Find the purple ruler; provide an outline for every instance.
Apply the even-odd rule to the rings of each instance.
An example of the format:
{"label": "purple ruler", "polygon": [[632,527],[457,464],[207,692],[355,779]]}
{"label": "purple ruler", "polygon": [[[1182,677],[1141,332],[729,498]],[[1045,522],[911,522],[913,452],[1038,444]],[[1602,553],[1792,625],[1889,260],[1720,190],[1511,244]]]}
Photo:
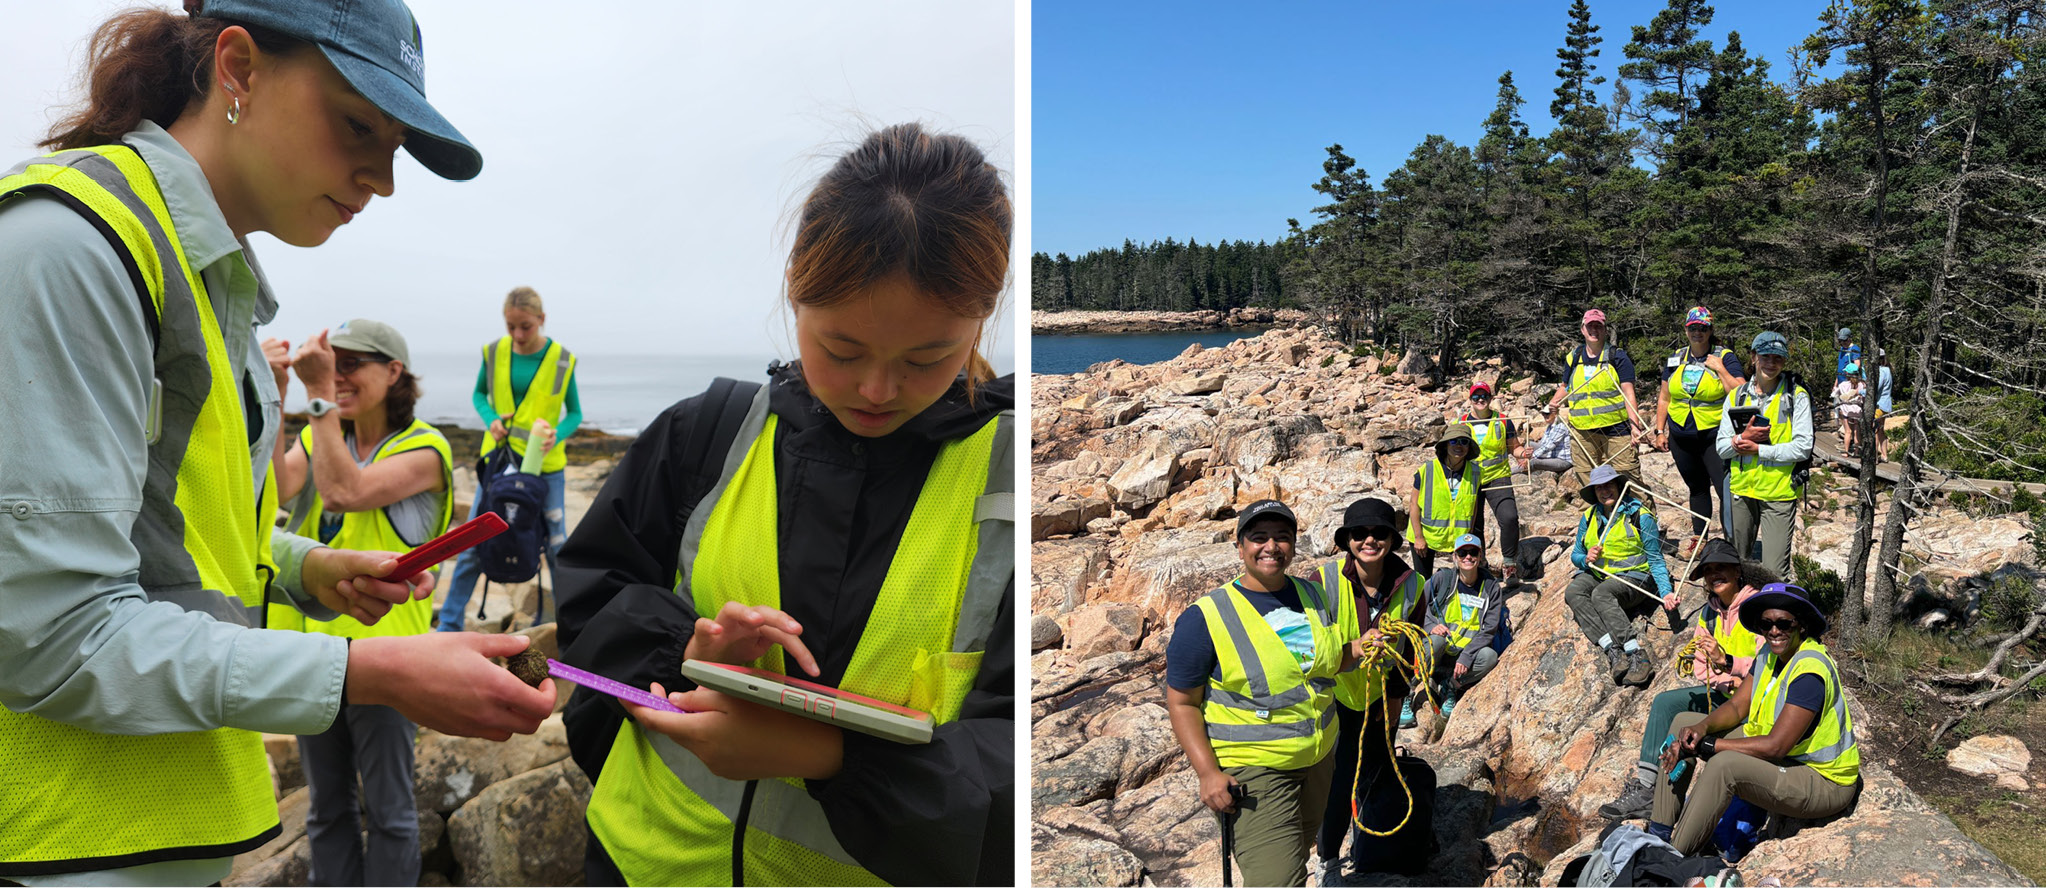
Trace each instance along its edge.
{"label": "purple ruler", "polygon": [[549,676],[564,680],[646,707],[677,713],[691,712],[679,708],[668,701],[643,690],[564,664],[550,657],[547,661]]}

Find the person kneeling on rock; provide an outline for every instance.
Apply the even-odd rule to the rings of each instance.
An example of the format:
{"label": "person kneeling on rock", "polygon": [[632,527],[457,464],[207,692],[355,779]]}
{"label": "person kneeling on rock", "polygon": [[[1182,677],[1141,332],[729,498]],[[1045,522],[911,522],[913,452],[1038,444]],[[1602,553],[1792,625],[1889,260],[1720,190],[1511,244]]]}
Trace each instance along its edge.
{"label": "person kneeling on rock", "polygon": [[1429,606],[1427,620],[1429,659],[1432,664],[1430,682],[1443,719],[1451,716],[1459,696],[1495,668],[1503,645],[1495,644],[1505,630],[1505,607],[1503,587],[1484,563],[1483,540],[1468,533],[1457,540],[1454,555],[1455,568],[1438,571],[1425,585]]}
{"label": "person kneeling on rock", "polygon": [[1828,626],[1825,618],[1798,586],[1773,582],[1741,603],[1740,622],[1764,641],[1753,671],[1730,700],[1706,715],[1679,713],[1662,758],[1649,832],[1669,841],[1680,853],[1691,854],[1707,839],[1734,796],[1774,813],[1800,818],[1821,818],[1846,810],[1859,791],[1859,752],[1838,668],[1819,638]]}
{"label": "person kneeling on rock", "polygon": [[1641,743],[1636,777],[1616,800],[1601,807],[1599,813],[1612,820],[1647,817],[1652,803],[1660,752],[1675,715],[1687,712],[1705,714],[1729,700],[1750,671],[1760,643],[1757,637],[1740,624],[1740,608],[1759,588],[1781,580],[1758,565],[1743,563],[1728,540],[1717,538],[1706,541],[1689,579],[1701,582],[1708,596],[1693,629],[1692,675],[1704,684],[1673,689],[1655,696]]}
{"label": "person kneeling on rock", "polygon": [[[1581,518],[1570,558],[1579,571],[1566,588],[1565,598],[1582,632],[1605,652],[1613,681],[1623,685],[1646,686],[1653,674],[1653,668],[1634,634],[1632,618],[1644,601],[1651,606],[1657,598],[1667,608],[1677,603],[1660,548],[1660,533],[1652,513],[1628,489],[1629,479],[1607,464],[1592,469],[1589,484],[1580,491],[1588,506]],[[1635,609],[1621,603],[1626,600],[1635,602]],[[1655,593],[1648,592],[1651,578]]]}
{"label": "person kneeling on rock", "polygon": [[1173,731],[1199,779],[1201,800],[1220,817],[1225,837],[1233,828],[1235,857],[1246,885],[1305,885],[1309,847],[1324,810],[1333,775],[1335,676],[1355,666],[1363,654],[1361,640],[1342,638],[1334,604],[1318,584],[1286,575],[1293,558],[1297,520],[1290,509],[1277,501],[1263,500],[1246,507],[1238,518],[1237,546],[1244,573],[1185,608],[1177,619],[1167,654],[1167,707]]}

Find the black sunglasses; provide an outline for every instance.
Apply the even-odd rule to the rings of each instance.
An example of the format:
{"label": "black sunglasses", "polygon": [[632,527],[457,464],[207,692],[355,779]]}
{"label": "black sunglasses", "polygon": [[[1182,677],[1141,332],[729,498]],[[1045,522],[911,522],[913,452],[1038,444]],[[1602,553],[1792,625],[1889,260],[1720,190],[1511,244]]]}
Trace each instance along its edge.
{"label": "black sunglasses", "polygon": [[1386,540],[1391,538],[1395,532],[1393,528],[1380,526],[1349,527],[1348,531],[1353,538],[1360,537],[1378,540]]}
{"label": "black sunglasses", "polygon": [[1492,396],[1488,394],[1484,394],[1474,394],[1469,398],[1474,402],[1488,402],[1492,400]]}
{"label": "black sunglasses", "polygon": [[1762,631],[1766,632],[1772,629],[1788,632],[1801,630],[1801,623],[1794,619],[1775,619],[1759,618],[1756,623]]}
{"label": "black sunglasses", "polygon": [[393,358],[381,356],[349,356],[337,358],[334,366],[337,373],[341,375],[348,375],[354,373],[367,363],[389,363]]}

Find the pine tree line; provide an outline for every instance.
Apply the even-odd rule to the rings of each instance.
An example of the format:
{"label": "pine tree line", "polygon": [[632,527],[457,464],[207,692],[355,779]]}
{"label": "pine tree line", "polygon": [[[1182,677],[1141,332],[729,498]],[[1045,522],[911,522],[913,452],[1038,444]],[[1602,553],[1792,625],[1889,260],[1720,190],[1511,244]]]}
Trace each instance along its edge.
{"label": "pine tree line", "polygon": [[1165,310],[1169,311],[1222,310],[1247,306],[1274,307],[1295,304],[1285,296],[1282,272],[1296,251],[1287,243],[1235,241],[1204,245],[1191,241],[1181,244],[1169,239],[1140,246],[1126,239],[1121,249],[1095,249],[1074,260],[1063,252],[1054,257],[1041,252],[1034,254],[1031,275],[1033,310]]}

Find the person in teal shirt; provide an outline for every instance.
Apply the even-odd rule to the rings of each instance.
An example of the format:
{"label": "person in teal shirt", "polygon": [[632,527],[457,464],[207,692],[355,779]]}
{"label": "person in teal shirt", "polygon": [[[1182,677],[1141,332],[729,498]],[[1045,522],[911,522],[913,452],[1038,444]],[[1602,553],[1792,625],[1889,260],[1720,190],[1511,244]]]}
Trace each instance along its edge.
{"label": "person in teal shirt", "polygon": [[[541,298],[530,286],[512,289],[502,309],[511,346],[510,362],[511,392],[516,402],[524,400],[554,342],[543,333],[546,316]],[[459,632],[464,626],[463,610],[473,594],[482,570],[473,548],[459,555],[439,615],[436,631]],[[565,540],[565,472],[559,469],[540,473],[548,491],[545,514],[549,533],[545,554],[549,578],[557,575],[556,556]],[[472,401],[490,436],[502,445],[512,435],[512,417],[498,414],[491,396],[493,367],[487,357],[480,367]],[[576,378],[571,369],[566,381],[562,416],[555,426],[554,441],[565,441],[573,436],[583,420]],[[553,617],[544,594],[534,623],[552,622]],[[478,495],[473,498],[470,519],[480,514],[482,479],[478,478]]]}

